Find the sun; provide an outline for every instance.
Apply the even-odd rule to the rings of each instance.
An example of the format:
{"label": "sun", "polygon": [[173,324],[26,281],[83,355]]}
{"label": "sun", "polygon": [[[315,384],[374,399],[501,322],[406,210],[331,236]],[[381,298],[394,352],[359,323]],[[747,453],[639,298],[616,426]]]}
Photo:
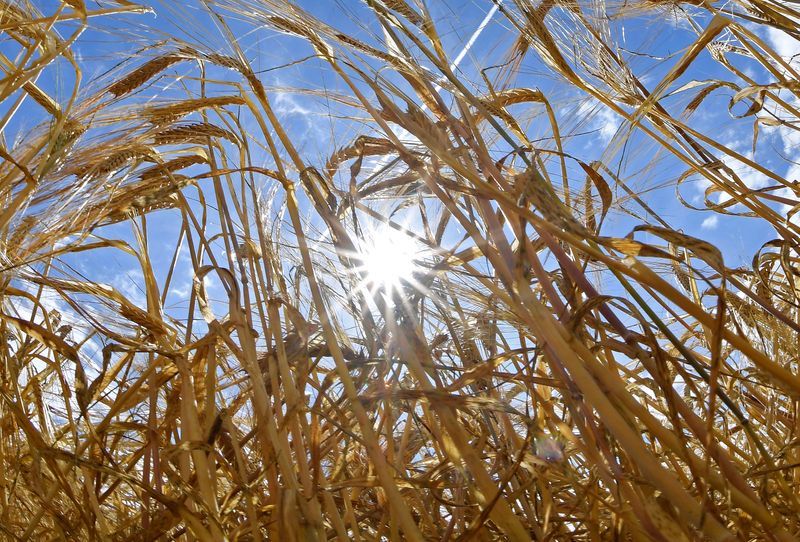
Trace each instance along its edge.
{"label": "sun", "polygon": [[366,286],[373,291],[382,289],[388,293],[401,288],[404,283],[414,283],[414,273],[419,270],[418,260],[422,251],[421,245],[413,238],[392,228],[387,227],[374,231],[363,243],[360,251],[361,269],[365,277]]}

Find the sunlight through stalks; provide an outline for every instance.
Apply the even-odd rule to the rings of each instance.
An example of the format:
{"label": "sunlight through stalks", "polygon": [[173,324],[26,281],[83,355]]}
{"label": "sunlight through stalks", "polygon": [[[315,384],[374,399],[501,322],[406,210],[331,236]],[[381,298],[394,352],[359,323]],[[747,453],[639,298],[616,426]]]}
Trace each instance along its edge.
{"label": "sunlight through stalks", "polygon": [[200,0],[185,2],[0,1],[0,266],[0,540],[42,540],[795,540],[800,534],[800,425],[798,168],[800,15],[792,4],[760,0],[728,2],[511,0],[463,3],[406,0],[296,4],[288,0]]}

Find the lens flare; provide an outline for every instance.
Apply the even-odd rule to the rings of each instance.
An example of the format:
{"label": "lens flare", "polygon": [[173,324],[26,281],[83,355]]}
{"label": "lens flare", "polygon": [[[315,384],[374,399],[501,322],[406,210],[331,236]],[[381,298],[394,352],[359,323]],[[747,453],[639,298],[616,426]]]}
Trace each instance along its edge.
{"label": "lens flare", "polygon": [[388,292],[401,287],[404,282],[412,282],[414,272],[419,268],[415,260],[419,256],[421,247],[414,239],[402,233],[390,228],[385,228],[372,234],[361,249],[362,268],[366,276],[367,286],[374,290],[382,288]]}

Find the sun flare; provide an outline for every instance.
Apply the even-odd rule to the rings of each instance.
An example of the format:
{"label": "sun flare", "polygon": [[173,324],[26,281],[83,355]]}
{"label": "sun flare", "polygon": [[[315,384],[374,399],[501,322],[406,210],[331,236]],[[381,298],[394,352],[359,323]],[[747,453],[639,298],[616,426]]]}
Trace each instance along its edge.
{"label": "sun flare", "polygon": [[361,251],[362,265],[368,287],[372,290],[382,288],[388,291],[400,288],[403,282],[412,282],[414,273],[419,267],[416,261],[420,254],[421,248],[420,244],[409,236],[390,228],[385,228],[372,234],[366,241]]}

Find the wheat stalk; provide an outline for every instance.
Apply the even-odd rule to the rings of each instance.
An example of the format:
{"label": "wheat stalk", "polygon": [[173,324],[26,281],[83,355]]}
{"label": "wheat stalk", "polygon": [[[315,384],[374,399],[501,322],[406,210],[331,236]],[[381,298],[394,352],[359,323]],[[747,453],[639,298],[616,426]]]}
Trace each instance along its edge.
{"label": "wheat stalk", "polygon": [[[12,540],[795,540],[800,532],[800,446],[798,442],[798,190],[793,165],[769,148],[791,143],[798,124],[797,63],[774,50],[776,36],[796,37],[800,13],[789,4],[758,0],[717,5],[697,2],[586,3],[499,1],[490,21],[457,63],[449,54],[456,24],[434,3],[370,0],[353,12],[321,18],[288,0],[226,0],[180,5],[181,37],[167,35],[169,6],[156,6],[157,24],[126,1],[112,7],[92,1],[38,2],[0,3],[0,25],[9,38],[3,53],[0,188],[0,538]],[[135,39],[119,66],[138,66],[125,73],[99,70],[80,40],[104,31]],[[763,245],[744,255],[696,224],[708,216],[732,230],[771,232]],[[184,59],[174,85],[149,84]],[[721,96],[731,103],[730,120],[714,106]],[[667,16],[680,18],[691,31],[674,32]],[[383,282],[395,267],[409,267],[404,276]],[[686,214],[664,204],[665,188]],[[648,35],[630,38],[646,18]],[[41,107],[19,107],[28,96]],[[664,58],[664,43],[678,51]]]}

